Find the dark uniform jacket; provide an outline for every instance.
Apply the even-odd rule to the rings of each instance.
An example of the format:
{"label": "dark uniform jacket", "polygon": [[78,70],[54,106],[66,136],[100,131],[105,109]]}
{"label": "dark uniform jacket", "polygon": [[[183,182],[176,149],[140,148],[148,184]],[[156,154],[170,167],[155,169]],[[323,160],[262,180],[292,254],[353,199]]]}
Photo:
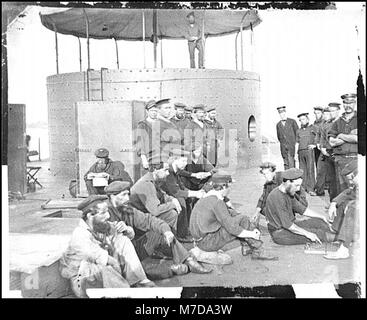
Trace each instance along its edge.
{"label": "dark uniform jacket", "polygon": [[131,190],[130,201],[131,205],[141,211],[146,213],[150,213],[155,216],[159,216],[161,214],[169,211],[176,208],[175,204],[172,202],[172,198],[163,191],[160,186],[156,186],[151,172],[148,172],[142,177],[132,186]]}
{"label": "dark uniform jacket", "polygon": [[235,236],[239,235],[243,230],[243,229],[239,224],[237,219],[231,215],[224,201],[220,199],[215,195],[211,195],[204,198],[200,198],[193,209],[190,220],[190,230],[193,237],[197,239],[203,237],[209,233],[213,233],[218,231],[219,229],[223,228],[229,233]]}
{"label": "dark uniform jacket", "polygon": [[[282,179],[281,172],[276,172],[276,174],[272,181],[268,182],[265,183],[263,187],[263,192],[258,201],[257,206],[259,208],[261,208],[261,213],[265,215],[265,209],[266,201],[271,191],[275,189],[277,187],[282,183]],[[307,207],[308,203],[305,189],[302,186],[299,192],[298,190],[293,197],[294,201],[298,201],[299,203],[305,207]]]}
{"label": "dark uniform jacket", "polygon": [[159,154],[160,150],[160,139],[159,124],[158,120],[151,122],[146,119],[139,122],[137,126],[135,141],[136,150],[138,156],[145,155],[149,161],[154,155]]}
{"label": "dark uniform jacket", "polygon": [[216,140],[220,140],[223,139],[223,133],[224,135],[222,124],[221,126],[220,122],[215,119],[212,121],[208,119],[207,119],[204,121],[208,131],[208,139],[210,144],[213,144]]}
{"label": "dark uniform jacket", "polygon": [[170,120],[161,117],[159,118],[160,132],[160,147],[161,161],[167,161],[169,154],[172,149],[176,149],[181,147],[182,139],[181,131],[179,129],[175,124],[175,123]]}
{"label": "dark uniform jacket", "polygon": [[[332,137],[335,138],[341,133],[346,134],[350,134],[352,130],[356,130],[358,125],[356,112],[353,117],[348,121],[346,119],[344,113],[341,117],[334,121],[328,134],[328,138]],[[333,155],[343,155],[358,154],[358,143],[349,143],[345,142],[345,143],[339,146],[333,147]]]}
{"label": "dark uniform jacket", "polygon": [[110,184],[114,181],[129,181],[132,186],[133,182],[131,178],[128,173],[128,172],[125,171],[125,167],[122,162],[118,161],[113,161],[109,158],[108,161],[106,168],[102,170],[97,166],[97,163],[93,164],[91,167],[84,176],[84,180],[87,180],[87,177],[89,173],[100,173],[104,172],[109,174],[109,179],[108,183]]}
{"label": "dark uniform jacket", "polygon": [[279,190],[279,187],[278,187],[271,191],[267,199],[265,209],[265,215],[271,230],[276,230],[284,228],[287,229],[296,221],[295,213],[303,214],[307,208],[303,206],[298,202],[293,200],[293,199],[290,195]]}
{"label": "dark uniform jacket", "polygon": [[166,179],[165,183],[162,186],[162,188],[167,194],[172,196],[176,198],[188,198],[188,190],[185,186],[181,176],[176,172],[174,170],[171,164],[169,167],[169,174]]}
{"label": "dark uniform jacket", "polygon": [[192,140],[187,142],[193,144],[194,146],[195,142],[201,145],[203,149],[203,154],[206,155],[207,151],[208,135],[206,123],[202,122],[202,126],[199,125],[197,121],[193,120],[187,125],[186,130],[186,134],[189,134]]}
{"label": "dark uniform jacket", "polygon": [[307,125],[298,129],[296,135],[296,142],[299,143],[298,151],[304,150],[308,150],[308,146],[314,144],[315,144],[316,131],[313,125]]}
{"label": "dark uniform jacket", "polygon": [[322,119],[317,121],[317,120],[314,121],[313,126],[315,130],[316,135],[315,138],[315,144],[320,144],[321,134],[321,128],[325,122],[323,119]]}
{"label": "dark uniform jacket", "polygon": [[180,130],[182,133],[183,135],[184,130],[186,127],[191,121],[190,119],[186,118],[186,116],[185,116],[182,118],[177,118],[176,116],[171,119],[171,120]]}
{"label": "dark uniform jacket", "polygon": [[295,152],[296,137],[296,133],[298,129],[299,128],[297,123],[294,119],[288,118],[285,121],[285,125],[282,124],[282,121],[279,121],[276,126],[277,133],[277,137],[280,143],[282,156],[285,155],[287,150],[291,153],[290,154],[294,156]]}
{"label": "dark uniform jacket", "polygon": [[181,145],[185,145],[185,130],[187,126],[188,126],[191,121],[191,119],[189,119],[185,116],[181,119],[180,119],[175,116],[171,120],[176,126],[180,132],[181,136]]}
{"label": "dark uniform jacket", "polygon": [[223,127],[222,126],[219,121],[215,119],[212,121],[206,118],[205,123],[205,124],[207,128],[207,138],[209,150],[208,151],[208,159],[214,164],[216,164],[218,155],[218,141],[223,139],[224,133]]}
{"label": "dark uniform jacket", "polygon": [[333,122],[332,120],[328,120],[330,121],[325,121],[321,127],[320,128],[320,142],[321,147],[326,148],[328,152],[330,152],[332,148],[329,143],[328,136],[328,134],[332,126]]}
{"label": "dark uniform jacket", "polygon": [[168,224],[162,220],[151,215],[152,214],[147,214],[129,205],[122,206],[118,208],[113,206],[110,200],[107,201],[108,208],[110,215],[110,221],[113,222],[118,221],[116,222],[123,221],[128,226],[133,227],[137,237],[143,233],[151,230],[160,234],[164,234],[166,232],[171,230]]}
{"label": "dark uniform jacket", "polygon": [[191,176],[192,173],[205,172],[215,172],[212,170],[215,170],[212,164],[202,155],[201,155],[196,163],[195,163],[191,160],[190,159],[184,170],[180,170],[178,173],[182,178],[182,180],[184,184],[188,189],[193,190],[200,190],[210,177],[201,180]]}

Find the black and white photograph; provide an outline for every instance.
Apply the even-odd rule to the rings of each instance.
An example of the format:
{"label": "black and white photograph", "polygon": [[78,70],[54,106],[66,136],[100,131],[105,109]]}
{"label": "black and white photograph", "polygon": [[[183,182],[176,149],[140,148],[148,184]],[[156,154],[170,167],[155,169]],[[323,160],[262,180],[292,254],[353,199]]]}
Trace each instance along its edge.
{"label": "black and white photograph", "polygon": [[[12,2],[2,2],[2,215],[2,298],[59,298],[80,299],[115,298],[365,298],[365,259],[366,199],[365,195],[366,137],[366,2]],[[144,303],[131,312],[137,315],[213,314],[225,316],[233,311],[230,302],[219,305],[183,305],[158,309]]]}

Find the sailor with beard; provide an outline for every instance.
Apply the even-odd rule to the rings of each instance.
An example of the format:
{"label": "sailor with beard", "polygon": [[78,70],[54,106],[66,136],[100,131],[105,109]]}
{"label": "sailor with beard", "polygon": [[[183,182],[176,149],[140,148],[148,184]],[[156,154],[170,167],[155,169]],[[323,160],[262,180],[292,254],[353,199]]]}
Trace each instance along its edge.
{"label": "sailor with beard", "polygon": [[[132,183],[132,180],[127,171],[125,171],[125,167],[123,163],[119,161],[112,161],[109,157],[109,151],[104,148],[100,148],[95,151],[95,155],[97,159],[96,163],[93,164],[83,177],[85,181],[87,189],[89,195],[93,195],[104,194],[104,186],[114,181],[127,181]],[[93,178],[106,178],[106,184],[102,186],[95,186],[93,183]]]}
{"label": "sailor with beard", "polygon": [[186,105],[182,103],[178,102],[177,101],[174,105],[176,112],[175,116],[172,118],[172,122],[174,122],[176,126],[177,126],[181,133],[183,139],[184,133],[184,131],[187,125],[189,124],[190,120],[191,119],[186,118],[185,113],[185,111]]}
{"label": "sailor with beard", "polygon": [[[268,222],[268,229],[273,241],[278,244],[283,245],[288,245],[305,244],[310,241],[319,243],[324,242],[332,242],[336,238],[326,217],[318,213],[303,205],[299,202],[294,200],[294,195],[301,188],[303,172],[301,169],[291,168],[282,173],[283,182],[280,186],[272,190],[267,198],[265,208],[265,215]],[[310,217],[310,219],[300,221],[296,219],[295,213]]]}
{"label": "sailor with beard", "polygon": [[[267,198],[271,191],[277,187],[282,183],[282,171],[276,171],[276,165],[270,162],[265,162],[260,165],[260,172],[263,176],[265,178],[265,182],[263,186],[263,191],[258,201],[255,213],[253,217],[253,222],[258,226],[261,215],[265,216],[265,207]],[[300,205],[307,207],[308,203],[307,199],[306,192],[301,185],[299,192],[298,190],[294,195],[294,199],[300,203]]]}
{"label": "sailor with beard", "polygon": [[344,167],[353,160],[357,159],[358,151],[357,120],[357,114],[355,110],[357,102],[356,99],[356,94],[347,94],[340,96],[343,100],[343,106],[345,111],[340,118],[334,121],[328,133],[329,144],[331,145],[334,158],[338,191],[337,189],[337,194],[348,188],[348,183],[341,173]]}
{"label": "sailor with beard", "polygon": [[[169,274],[181,274],[189,272],[202,273],[207,273],[212,270],[206,269],[195,260],[175,237],[171,230],[170,226],[162,220],[148,213],[145,213],[131,206],[129,202],[130,198],[130,184],[127,182],[114,182],[105,188],[107,194],[109,198],[107,203],[110,214],[110,221],[113,221],[120,232],[126,232],[129,228],[133,228],[135,236],[133,241],[139,257],[142,261],[148,257],[152,256],[156,252],[160,250],[169,254],[173,259],[173,265]],[[162,269],[161,277],[164,278],[167,273]]]}
{"label": "sailor with beard", "polygon": [[[148,280],[131,240],[121,232],[121,226],[116,224],[116,226],[108,221],[110,217],[106,201],[108,196],[98,195],[94,195],[83,201],[77,208],[83,212],[82,218],[79,224],[73,232],[68,248],[60,260],[61,266],[61,275],[65,278],[70,279],[73,292],[78,297],[87,297],[86,288],[125,288],[130,286],[143,287],[156,287],[152,281]],[[126,230],[131,238],[131,230]]]}

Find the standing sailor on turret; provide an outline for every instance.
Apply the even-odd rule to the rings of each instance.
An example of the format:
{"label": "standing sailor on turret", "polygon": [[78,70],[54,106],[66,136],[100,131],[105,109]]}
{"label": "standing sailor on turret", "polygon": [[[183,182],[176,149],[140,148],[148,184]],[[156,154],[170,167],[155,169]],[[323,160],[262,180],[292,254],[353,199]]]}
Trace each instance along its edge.
{"label": "standing sailor on turret", "polygon": [[199,52],[199,56],[198,67],[200,68],[204,68],[203,64],[204,56],[204,52],[203,41],[201,37],[202,33],[200,26],[195,22],[195,17],[194,12],[191,12],[187,15],[188,23],[186,27],[186,35],[185,37],[188,41],[188,45],[190,57],[190,68],[195,68],[195,48],[197,48]]}

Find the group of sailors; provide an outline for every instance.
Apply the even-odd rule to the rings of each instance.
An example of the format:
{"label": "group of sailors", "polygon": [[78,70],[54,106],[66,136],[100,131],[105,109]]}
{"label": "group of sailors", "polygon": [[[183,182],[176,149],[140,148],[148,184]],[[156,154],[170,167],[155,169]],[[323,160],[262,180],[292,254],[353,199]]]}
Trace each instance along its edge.
{"label": "group of sailors", "polygon": [[[231,256],[224,251],[240,245],[242,255],[252,259],[276,261],[278,257],[269,253],[260,237],[259,221],[264,215],[272,241],[281,245],[339,242],[339,250],[326,254],[325,259],[349,258],[349,245],[355,237],[355,226],[358,219],[356,198],[358,185],[356,157],[352,157],[352,147],[343,146],[354,142],[349,136],[355,134],[349,99],[344,107],[346,114],[330,123],[330,118],[325,117],[326,136],[329,146],[320,140],[316,143],[308,137],[319,131],[309,129],[306,113],[299,116],[301,128],[289,118],[284,117],[285,106],[279,109],[284,122],[279,123],[278,137],[281,141],[281,151],[285,164],[285,170],[277,173],[275,164],[268,162],[262,163],[260,169],[266,181],[256,209],[256,214],[251,218],[235,209],[228,196],[233,183],[231,175],[217,168],[218,146],[223,136],[223,128],[216,119],[215,109],[200,105],[195,106],[193,110],[181,103],[172,104],[169,99],[150,101],[146,104],[147,118],[139,123],[136,141],[137,151],[141,160],[142,176],[134,184],[121,162],[110,160],[108,149],[102,148],[95,151],[97,161],[85,175],[85,181],[90,195],[77,208],[83,212],[79,226],[74,231],[68,248],[61,259],[61,273],[63,277],[70,279],[74,293],[85,298],[87,287],[155,287],[154,281],[190,272],[201,273],[212,273],[211,264],[227,264],[232,262]],[[323,156],[339,155],[338,160],[330,159],[335,167],[344,163],[344,168],[336,170],[347,188],[331,199],[328,217],[309,208],[306,193],[315,190],[309,185],[308,156],[313,160],[314,144],[318,145]],[[289,127],[296,132],[293,140],[299,144],[299,159],[304,159],[301,169],[294,168],[294,148],[288,141]],[[91,182],[94,173],[104,173],[109,184],[104,187],[95,187]],[[328,170],[325,179],[331,185]],[[298,215],[303,215],[309,219],[299,219]],[[323,114],[331,113],[330,106]]]}
{"label": "group of sailors", "polygon": [[[330,199],[334,198],[348,187],[347,180],[340,174],[346,164],[357,158],[358,153],[356,99],[355,93],[341,95],[343,103],[344,113],[340,115],[341,104],[336,102],[330,102],[326,108],[318,106],[314,108],[315,121],[311,125],[308,113],[302,113],[297,116],[300,123],[300,128],[294,119],[286,117],[286,106],[277,107],[281,119],[276,126],[278,139],[280,143],[281,154],[284,162],[284,169],[295,167],[295,155],[298,155],[299,168],[304,171],[303,181],[302,185],[311,196],[325,196],[325,186],[327,186],[328,192]],[[295,146],[298,145],[297,151]]]}
{"label": "group of sailors", "polygon": [[[267,181],[264,187],[264,195],[268,208],[264,210],[263,201],[259,201],[255,217],[259,220],[261,212],[266,216],[270,233],[274,241],[279,244],[295,244],[304,243],[306,238],[317,242],[333,240],[338,240],[340,244],[338,250],[324,257],[330,259],[341,259],[349,257],[349,247],[352,240],[358,237],[359,227],[358,202],[356,201],[358,193],[358,126],[356,109],[357,105],[357,94],[349,93],[341,96],[344,112],[340,116],[341,103],[332,102],[325,108],[318,106],[314,108],[315,121],[310,125],[308,113],[302,113],[298,115],[300,128],[295,120],[287,117],[285,105],[277,108],[281,119],[276,125],[277,135],[284,164],[285,173],[293,170],[294,174],[289,185],[284,185],[286,178],[284,174],[281,181],[275,172],[275,165],[268,165],[261,170]],[[300,198],[302,194],[305,201],[307,192],[310,196],[326,197],[325,191],[327,189],[330,205],[325,207],[328,209],[328,218],[314,212],[310,213],[305,202],[302,207],[293,207],[296,202],[293,198],[292,203],[288,203],[288,208],[292,208],[293,212],[320,218],[316,220],[309,219],[298,223],[288,209],[289,215],[285,222],[279,215],[279,219],[273,219],[274,213],[284,209],[276,208],[285,203],[274,193],[269,194],[269,190],[282,183],[285,190],[288,186],[294,198]],[[296,163],[295,158],[298,154],[299,169],[295,169]]]}

